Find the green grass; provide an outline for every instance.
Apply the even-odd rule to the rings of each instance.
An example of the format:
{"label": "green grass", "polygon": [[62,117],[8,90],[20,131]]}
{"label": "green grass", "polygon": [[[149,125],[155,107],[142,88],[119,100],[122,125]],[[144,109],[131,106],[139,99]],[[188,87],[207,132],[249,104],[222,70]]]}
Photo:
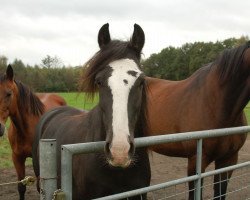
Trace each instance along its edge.
{"label": "green grass", "polygon": [[244,109],[247,120],[248,124],[250,124],[250,104],[248,104],[245,109]]}
{"label": "green grass", "polygon": [[[89,110],[91,109],[97,104],[98,100],[98,96],[95,96],[94,100],[93,98],[93,101],[87,99],[85,95],[84,94],[76,93],[57,93],[61,96],[66,100],[67,104],[73,107],[81,109]],[[13,164],[11,156],[11,150],[6,133],[3,137],[0,137],[0,169],[3,168],[8,168],[13,167]],[[28,165],[32,165],[32,161],[31,158],[28,158],[25,164]],[[10,126],[9,125],[9,119],[6,124],[6,127]]]}
{"label": "green grass", "polygon": [[[75,93],[58,93],[63,97],[64,97],[68,105],[81,109],[85,109],[88,110],[92,108],[96,105],[98,101],[98,97],[96,96],[93,101],[87,100],[84,95],[85,94]],[[2,168],[6,168],[13,167],[13,165],[11,157],[11,151],[10,147],[6,134],[2,137],[0,137],[0,169]],[[249,103],[245,110],[246,115],[248,123],[249,125],[250,123],[250,105]],[[31,159],[30,158],[26,160],[26,165],[31,165],[32,163]],[[7,127],[8,125],[10,123],[7,123]]]}
{"label": "green grass", "polygon": [[97,104],[98,100],[98,98],[97,94],[93,100],[93,101],[86,98],[86,96],[82,93],[57,93],[61,96],[66,100],[68,105],[81,109],[91,110],[89,109],[91,109]]}
{"label": "green grass", "polygon": [[6,168],[13,167],[13,165],[11,157],[11,152],[10,147],[6,134],[4,136],[0,138],[0,169],[2,168]]}

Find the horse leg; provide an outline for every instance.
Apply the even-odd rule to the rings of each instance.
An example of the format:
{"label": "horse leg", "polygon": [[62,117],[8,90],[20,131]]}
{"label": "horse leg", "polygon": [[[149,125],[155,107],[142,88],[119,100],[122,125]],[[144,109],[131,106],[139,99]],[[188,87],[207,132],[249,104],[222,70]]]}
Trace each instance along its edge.
{"label": "horse leg", "polygon": [[[24,179],[25,175],[25,162],[26,158],[24,157],[22,157],[15,155],[13,152],[12,156],[13,162],[17,173],[18,179],[19,182],[21,180]],[[24,200],[25,199],[24,194],[25,196],[26,186],[21,183],[18,183],[18,188],[19,196],[20,200]]]}
{"label": "horse leg", "polygon": [[[226,198],[226,194],[228,183],[230,179],[233,172],[234,171],[229,171],[227,172],[215,175],[214,178],[214,199],[217,200],[225,200]],[[233,165],[234,165],[237,163],[238,159],[238,152],[226,159],[215,160],[215,169],[218,169]]]}
{"label": "horse leg", "polygon": [[[188,176],[191,176],[196,174],[196,155],[192,157],[189,157],[188,160]],[[195,200],[194,189],[195,189],[194,185],[194,181],[192,181],[188,183],[189,185],[189,200]],[[207,167],[211,162],[206,156],[202,156],[202,162],[201,173],[205,172],[205,170]],[[201,188],[203,184],[203,178],[201,181]],[[201,191],[201,198],[199,199],[202,199],[202,188]]]}

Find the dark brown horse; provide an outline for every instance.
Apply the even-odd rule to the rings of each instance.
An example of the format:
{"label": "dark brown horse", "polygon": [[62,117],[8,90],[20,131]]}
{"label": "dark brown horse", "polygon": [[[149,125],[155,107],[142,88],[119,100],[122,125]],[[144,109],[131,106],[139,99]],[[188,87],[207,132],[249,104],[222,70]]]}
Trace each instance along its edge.
{"label": "dark brown horse", "polygon": [[[104,153],[81,155],[73,157],[73,199],[86,200],[118,193],[150,185],[150,169],[149,160],[146,148],[135,149],[134,138],[144,136],[147,128],[146,123],[146,92],[145,79],[140,67],[140,57],[144,42],[144,35],[143,31],[139,26],[135,24],[134,31],[131,41],[126,42],[110,39],[108,24],[105,24],[99,31],[98,39],[100,51],[86,64],[87,68],[83,78],[83,89],[91,95],[99,90],[99,102],[97,106],[88,112],[83,111],[70,107],[65,107],[57,108],[47,113],[43,116],[38,124],[33,147],[33,163],[35,174],[39,177],[39,167],[37,151],[39,138],[55,138],[57,141],[57,156],[58,176],[60,176],[60,157],[62,144],[77,143],[100,141],[105,141]],[[135,200],[146,199],[146,194],[128,198]]]}
{"label": "dark brown horse", "polygon": [[[231,127],[242,126],[247,124],[243,110],[250,98],[250,42],[233,49],[224,51],[216,61],[201,68],[190,77],[185,80],[179,81],[171,81],[152,78],[147,78],[147,82],[149,89],[148,109],[149,113],[149,121],[151,129],[148,135],[166,134],[213,129]],[[203,143],[202,172],[204,172],[206,168],[211,162],[215,161],[215,168],[217,169],[236,164],[238,157],[238,152],[243,145],[246,139],[246,135],[233,135],[210,139],[205,139]],[[194,175],[196,168],[196,141],[186,141],[184,142],[172,143],[156,146],[152,148],[155,152],[169,156],[188,157],[188,175]],[[225,199],[228,181],[222,181],[231,177],[232,171],[227,174],[214,175],[214,198],[217,199]],[[194,194],[192,190],[189,194],[189,199],[194,199]],[[194,184],[189,182],[189,189],[193,189]],[[220,198],[219,195],[225,195]]]}
{"label": "dark brown horse", "polygon": [[[9,116],[11,121],[8,132],[8,136],[9,140],[12,150],[12,157],[15,168],[18,176],[18,180],[22,180],[25,176],[25,161],[27,157],[31,157],[32,149],[32,145],[35,132],[35,127],[42,114],[52,108],[64,105],[66,105],[65,100],[61,97],[57,95],[53,94],[41,94],[37,97],[29,88],[19,81],[14,79],[14,75],[12,67],[9,65],[6,71],[6,74],[0,76],[0,123],[1,129],[0,133],[3,134],[5,127],[5,122]],[[19,195],[21,200],[24,199],[24,195],[27,187],[20,183],[18,186]]]}

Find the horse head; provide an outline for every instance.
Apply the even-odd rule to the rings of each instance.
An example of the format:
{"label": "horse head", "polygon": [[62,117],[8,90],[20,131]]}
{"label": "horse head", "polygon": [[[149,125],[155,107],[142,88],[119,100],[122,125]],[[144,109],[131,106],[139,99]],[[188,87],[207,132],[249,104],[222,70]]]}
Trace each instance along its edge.
{"label": "horse head", "polygon": [[14,74],[11,65],[8,65],[7,69],[5,74],[0,77],[0,135],[1,137],[4,133],[5,129],[5,124],[9,115],[10,109],[12,105],[13,95],[14,94],[16,90],[14,82]]}
{"label": "horse head", "polygon": [[116,40],[111,40],[109,32],[109,25],[105,24],[100,28],[98,35],[98,40],[100,51],[90,60],[89,67],[94,64],[99,66],[98,72],[93,75],[93,70],[89,69],[86,73],[89,75],[92,74],[94,82],[94,86],[99,92],[99,105],[101,112],[101,118],[104,129],[104,138],[106,142],[105,147],[105,153],[108,163],[112,166],[125,168],[131,164],[135,150],[134,137],[138,137],[139,132],[136,127],[141,117],[143,100],[145,100],[144,95],[144,75],[140,68],[140,56],[145,40],[143,31],[139,25],[135,24],[134,27],[134,31],[131,40],[128,42],[123,42]]}

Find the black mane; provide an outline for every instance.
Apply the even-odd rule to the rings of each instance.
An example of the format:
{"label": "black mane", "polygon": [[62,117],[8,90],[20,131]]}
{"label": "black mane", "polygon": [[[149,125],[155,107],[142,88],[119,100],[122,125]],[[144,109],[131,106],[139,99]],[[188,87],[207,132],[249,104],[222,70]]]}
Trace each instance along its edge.
{"label": "black mane", "polygon": [[147,100],[148,86],[146,81],[145,79],[143,83],[142,98],[142,102],[140,112],[140,116],[139,114],[138,120],[136,124],[135,131],[138,132],[138,136],[137,134],[136,137],[140,137],[147,136],[150,128],[148,124],[148,117]]}
{"label": "black mane", "polygon": [[243,60],[246,49],[250,47],[250,41],[248,41],[248,42],[238,47],[232,49],[228,49],[224,51],[223,52],[213,64],[217,66],[217,69],[219,73],[219,77],[221,81],[222,84],[228,81],[231,81],[242,76],[242,70],[241,66],[243,65]]}
{"label": "black mane", "polygon": [[31,90],[31,89],[24,85],[22,82],[15,80],[15,82],[18,88],[19,95],[18,104],[18,108],[21,114],[22,113],[27,113],[32,114],[38,116],[42,115],[44,112],[44,106],[43,104],[40,100]]}

